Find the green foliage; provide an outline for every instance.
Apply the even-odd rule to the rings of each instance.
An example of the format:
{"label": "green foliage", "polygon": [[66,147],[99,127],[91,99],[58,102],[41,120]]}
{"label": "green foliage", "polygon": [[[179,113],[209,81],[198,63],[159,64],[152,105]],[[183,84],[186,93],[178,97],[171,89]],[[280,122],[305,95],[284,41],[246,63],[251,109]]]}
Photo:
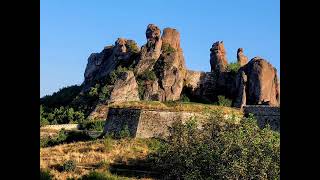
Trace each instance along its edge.
{"label": "green foliage", "polygon": [[105,140],[104,141],[105,152],[110,152],[111,151],[113,147],[114,141],[111,136],[106,136]]}
{"label": "green foliage", "polygon": [[190,102],[190,101],[189,97],[185,94],[182,94],[180,98],[180,101],[185,102]]}
{"label": "green foliage", "polygon": [[161,48],[163,52],[168,54],[172,53],[176,51],[172,46],[171,48],[171,45],[167,43],[163,43],[162,46],[162,48]]}
{"label": "green foliage", "polygon": [[86,121],[88,122],[84,122],[80,124],[80,129],[82,130],[97,131],[103,131],[105,123],[105,121]]}
{"label": "green foliage", "polygon": [[133,52],[134,53],[139,53],[139,49],[137,45],[134,41],[129,41],[128,40],[127,45],[129,49],[129,51]]}
{"label": "green foliage", "polygon": [[76,161],[72,160],[69,160],[65,162],[62,166],[62,170],[65,171],[70,172],[75,170],[76,168]]}
{"label": "green foliage", "polygon": [[146,81],[153,81],[157,80],[157,77],[154,71],[147,70],[145,71],[141,74],[142,75],[137,76],[136,80],[137,80],[139,96],[140,99],[144,99],[143,98],[145,91],[145,85]]}
{"label": "green foliage", "polygon": [[225,96],[223,96],[219,95],[218,98],[218,105],[221,106],[231,107],[232,105],[232,100],[225,98]]}
{"label": "green foliage", "polygon": [[46,117],[45,119],[45,114],[42,106],[40,104],[40,127],[47,125],[51,124],[50,123],[47,119]]}
{"label": "green foliage", "polygon": [[231,63],[227,65],[227,71],[232,73],[235,74],[237,73],[240,68],[240,64],[236,62],[237,63]]}
{"label": "green foliage", "polygon": [[178,123],[174,124],[167,142],[163,145],[153,157],[156,169],[160,170],[165,178],[170,179],[279,179],[280,171],[280,133],[270,130],[270,126],[264,129],[260,129],[257,125],[256,120],[251,118],[244,118],[240,124],[229,123],[221,124],[223,114],[219,113],[212,116],[209,122],[203,126],[201,130],[197,128],[197,124],[195,120],[191,120],[185,124]]}
{"label": "green foliage", "polygon": [[99,99],[100,101],[104,101],[108,99],[110,96],[110,92],[108,87],[107,86],[103,86],[101,89],[101,92],[99,94]]}
{"label": "green foliage", "polygon": [[131,136],[130,133],[129,129],[127,124],[126,124],[119,133],[119,138],[122,138],[120,139],[125,138],[129,138]]}
{"label": "green foliage", "polygon": [[140,100],[142,100],[144,96],[145,90],[145,82],[143,80],[139,79],[137,79],[138,89],[139,96]]}
{"label": "green foliage", "polygon": [[94,140],[94,138],[90,137],[86,132],[82,131],[70,131],[68,132],[63,129],[61,130],[60,130],[57,137],[53,137],[43,138],[40,139],[40,147],[49,147],[54,146],[60,144],[75,142],[79,141],[83,141]]}
{"label": "green foliage", "polygon": [[121,73],[126,72],[130,70],[133,70],[125,67],[119,66],[118,65],[117,69],[113,70],[109,75],[107,79],[107,84],[112,85],[115,83]]}
{"label": "green foliage", "polygon": [[82,86],[74,85],[72,86],[70,86],[62,88],[57,92],[53,93],[52,95],[48,95],[41,98],[40,99],[40,104],[46,107],[50,108],[54,108],[62,106],[66,106],[70,104],[76,96],[80,93]]}
{"label": "green foliage", "polygon": [[95,87],[91,87],[91,88],[88,94],[89,94],[89,96],[95,97],[99,95],[98,91],[100,87],[100,84],[96,84]]}
{"label": "green foliage", "polygon": [[52,180],[53,178],[53,177],[48,170],[44,170],[40,169],[40,180]]}
{"label": "green foliage", "polygon": [[158,78],[157,77],[154,71],[147,70],[145,71],[140,75],[138,77],[139,80],[146,81],[154,81]]}
{"label": "green foliage", "polygon": [[82,111],[76,111],[72,108],[66,108],[62,106],[60,108],[56,108],[51,112],[46,112],[44,111],[42,106],[40,106],[40,126],[51,124],[59,124],[78,123],[85,121],[84,114]]}

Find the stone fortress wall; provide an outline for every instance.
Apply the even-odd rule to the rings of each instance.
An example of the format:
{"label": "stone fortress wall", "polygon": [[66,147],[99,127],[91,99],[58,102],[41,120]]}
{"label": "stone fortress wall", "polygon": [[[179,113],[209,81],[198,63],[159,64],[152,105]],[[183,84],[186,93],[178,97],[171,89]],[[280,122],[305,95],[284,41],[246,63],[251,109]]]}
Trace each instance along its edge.
{"label": "stone fortress wall", "polygon": [[266,105],[248,105],[244,106],[244,115],[248,117],[249,113],[253,114],[254,116],[257,120],[258,125],[262,128],[265,127],[266,124],[269,124],[272,130],[274,130],[280,132],[280,107],[274,107]]}

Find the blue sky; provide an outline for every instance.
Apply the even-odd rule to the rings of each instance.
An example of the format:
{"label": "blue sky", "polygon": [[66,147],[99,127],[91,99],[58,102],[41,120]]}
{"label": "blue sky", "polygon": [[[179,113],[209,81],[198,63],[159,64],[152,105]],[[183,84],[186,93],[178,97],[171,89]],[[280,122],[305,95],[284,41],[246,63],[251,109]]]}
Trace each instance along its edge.
{"label": "blue sky", "polygon": [[162,30],[166,27],[176,28],[181,34],[181,44],[188,69],[210,71],[210,48],[213,42],[224,40],[228,62],[236,62],[236,52],[239,47],[244,48],[244,53],[250,59],[256,56],[260,56],[266,59],[280,71],[280,0],[268,0],[264,1],[250,0],[237,1],[225,0],[199,0],[195,1],[175,0],[152,1],[148,0],[123,0],[119,1],[95,0],[40,0],[40,96],[51,94],[63,87],[76,84],[81,84],[84,79],[84,73],[89,55],[94,52],[100,52],[104,46],[113,44],[118,37],[122,37],[135,40],[141,46],[146,43],[145,32],[147,25],[151,23],[158,25]]}

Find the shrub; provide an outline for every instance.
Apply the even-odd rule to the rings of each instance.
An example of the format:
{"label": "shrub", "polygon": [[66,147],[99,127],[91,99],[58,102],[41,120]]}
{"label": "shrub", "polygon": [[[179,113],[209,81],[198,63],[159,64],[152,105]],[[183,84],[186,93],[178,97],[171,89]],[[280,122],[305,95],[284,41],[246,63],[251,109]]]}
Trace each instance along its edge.
{"label": "shrub", "polygon": [[47,147],[54,146],[59,144],[68,143],[79,141],[86,141],[95,139],[91,137],[85,132],[81,131],[73,131],[67,132],[63,129],[61,130],[60,130],[57,137],[51,138],[53,137],[41,138],[40,141],[40,147]]}
{"label": "shrub", "polygon": [[163,43],[162,46],[162,48],[161,48],[163,52],[168,54],[172,53],[176,51],[172,46],[171,48],[171,45],[167,43]]}
{"label": "shrub", "polygon": [[126,138],[130,137],[130,132],[127,124],[126,124],[119,133],[119,138]]}
{"label": "shrub", "polygon": [[95,86],[90,88],[89,95],[92,96],[98,96],[98,91],[100,87],[100,84],[96,84]]}
{"label": "shrub", "polygon": [[227,71],[232,73],[235,74],[237,73],[240,68],[240,64],[236,62],[237,63],[231,63],[227,65]]}
{"label": "shrub", "polygon": [[128,40],[127,45],[129,49],[129,51],[133,52],[134,53],[139,53],[139,48],[135,42],[133,41],[129,41]]}
{"label": "shrub", "polygon": [[158,151],[153,157],[156,169],[160,170],[163,176],[168,179],[279,179],[280,169],[280,133],[270,130],[270,126],[264,129],[260,129],[257,125],[256,120],[249,118],[244,118],[240,124],[228,123],[221,125],[222,118],[221,114],[216,114],[209,120],[207,124],[204,124],[203,129],[198,129],[196,121],[190,121],[185,124],[178,123],[174,124],[167,142]]}
{"label": "shrub", "polygon": [[137,77],[138,90],[140,99],[144,99],[143,98],[145,91],[145,82],[148,81],[153,81],[157,80],[157,77],[154,71],[147,70],[145,71],[140,75],[138,76]]}
{"label": "shrub", "polygon": [[40,106],[40,124],[41,126],[49,124],[65,124],[78,122],[79,123],[84,121],[84,113],[81,111],[76,111],[72,108],[66,108],[62,106],[58,108],[56,108],[51,112],[45,112]]}
{"label": "shrub", "polygon": [[51,180],[53,177],[48,170],[44,170],[40,169],[40,180]]}
{"label": "shrub", "polygon": [[105,152],[110,152],[112,150],[114,142],[111,136],[107,136],[104,141]]}
{"label": "shrub", "polygon": [[99,99],[100,101],[104,101],[108,99],[110,96],[110,92],[108,87],[106,86],[105,86],[101,88],[101,92],[99,94]]}
{"label": "shrub", "polygon": [[118,66],[117,69],[113,70],[109,75],[107,79],[107,80],[106,84],[113,85],[116,81],[119,75],[124,72],[131,70],[132,69],[125,68],[127,67]]}
{"label": "shrub", "polygon": [[184,94],[183,93],[180,99],[180,101],[185,102],[190,102],[190,100],[188,96]]}
{"label": "shrub", "polygon": [[86,121],[88,122],[84,122],[80,124],[80,129],[82,130],[97,131],[103,131],[105,123],[105,121]]}
{"label": "shrub", "polygon": [[76,168],[76,161],[72,160],[69,160],[65,162],[62,166],[62,170],[65,171],[70,172],[75,170]]}
{"label": "shrub", "polygon": [[225,98],[225,96],[220,96],[222,95],[218,96],[218,105],[221,106],[231,107],[232,105],[232,100]]}

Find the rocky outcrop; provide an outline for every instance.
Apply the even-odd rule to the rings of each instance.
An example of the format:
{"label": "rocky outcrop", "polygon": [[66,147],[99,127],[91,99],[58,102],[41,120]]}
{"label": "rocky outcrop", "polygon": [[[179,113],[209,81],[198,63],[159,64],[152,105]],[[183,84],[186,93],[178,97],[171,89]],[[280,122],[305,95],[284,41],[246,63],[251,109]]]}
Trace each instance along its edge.
{"label": "rocky outcrop", "polygon": [[120,74],[119,79],[116,81],[109,98],[108,103],[118,102],[131,101],[139,101],[139,95],[137,81],[136,83],[135,77],[132,71],[128,71]]}
{"label": "rocky outcrop", "polygon": [[[262,105],[279,106],[280,104],[279,83],[277,75],[277,70],[268,62],[264,59],[260,57],[256,57],[251,59],[249,63],[244,66],[239,70],[238,74],[241,74],[237,77],[242,77],[244,73],[247,78],[247,82],[243,82],[243,78],[237,78],[237,83],[236,81],[238,93],[236,99],[242,99],[238,101],[245,101],[245,103],[240,103],[240,104],[255,105]],[[245,99],[241,97],[243,97],[243,93],[240,92],[244,90],[242,89],[245,88]],[[239,107],[239,102],[234,105]]]}
{"label": "rocky outcrop", "polygon": [[176,100],[180,99],[180,95],[183,88],[183,84],[186,73],[186,67],[182,49],[180,46],[180,36],[179,32],[175,29],[171,28],[164,28],[163,34],[161,38],[163,43],[162,48],[162,53],[156,65],[156,70],[159,80],[159,85],[162,90],[164,94],[161,95],[161,101]]}
{"label": "rocky outcrop", "polygon": [[233,106],[238,107],[242,109],[243,107],[246,103],[246,92],[247,76],[244,71],[240,71],[237,75],[235,82],[236,90],[236,96],[233,103]]}
{"label": "rocky outcrop", "polygon": [[[98,96],[90,109],[95,109],[90,116],[97,118],[105,118],[106,114],[101,111],[108,111],[101,107],[106,104],[115,102],[144,100],[171,101],[179,100],[182,94],[187,96],[192,101],[211,103],[217,102],[220,95],[232,100],[235,107],[241,108],[245,105],[268,104],[272,106],[280,106],[280,88],[279,81],[276,70],[272,65],[262,58],[256,57],[249,62],[247,57],[243,54],[243,48],[239,48],[237,52],[237,61],[241,67],[238,72],[232,68],[228,68],[228,62],[226,56],[226,51],[222,41],[215,42],[210,49],[210,58],[211,72],[200,72],[187,70],[183,53],[180,43],[180,34],[175,28],[164,28],[161,36],[161,29],[153,24],[149,24],[145,32],[147,41],[141,48],[132,40],[122,38],[118,38],[114,45],[105,47],[100,53],[93,53],[89,56],[87,66],[84,75],[85,79],[83,83],[83,88],[81,93],[85,96],[93,86],[97,89]],[[121,75],[117,74],[122,71]]]}
{"label": "rocky outcrop", "polygon": [[84,75],[83,89],[82,92],[86,92],[93,86],[100,81],[106,78],[109,73],[116,69],[116,67],[120,65],[124,66],[128,66],[132,64],[136,57],[137,53],[139,53],[140,49],[136,42],[132,40],[127,40],[122,38],[118,38],[114,46],[106,46],[101,53],[94,53],[89,56],[88,61]]}
{"label": "rocky outcrop", "polygon": [[215,72],[219,73],[221,72],[225,72],[228,64],[226,56],[226,52],[224,46],[223,41],[218,41],[214,43],[213,44],[210,50],[210,56],[211,72]]}
{"label": "rocky outcrop", "polygon": [[161,39],[161,32],[159,28],[155,25],[153,24],[149,24],[147,28],[146,33],[147,43],[143,46],[142,46],[139,59],[136,68],[136,74],[141,74],[145,71],[148,70],[152,70],[154,65],[158,59],[161,53],[162,40]]}
{"label": "rocky outcrop", "polygon": [[243,53],[243,48],[239,48],[237,51],[237,61],[238,63],[241,67],[247,64],[248,63],[248,59]]}

